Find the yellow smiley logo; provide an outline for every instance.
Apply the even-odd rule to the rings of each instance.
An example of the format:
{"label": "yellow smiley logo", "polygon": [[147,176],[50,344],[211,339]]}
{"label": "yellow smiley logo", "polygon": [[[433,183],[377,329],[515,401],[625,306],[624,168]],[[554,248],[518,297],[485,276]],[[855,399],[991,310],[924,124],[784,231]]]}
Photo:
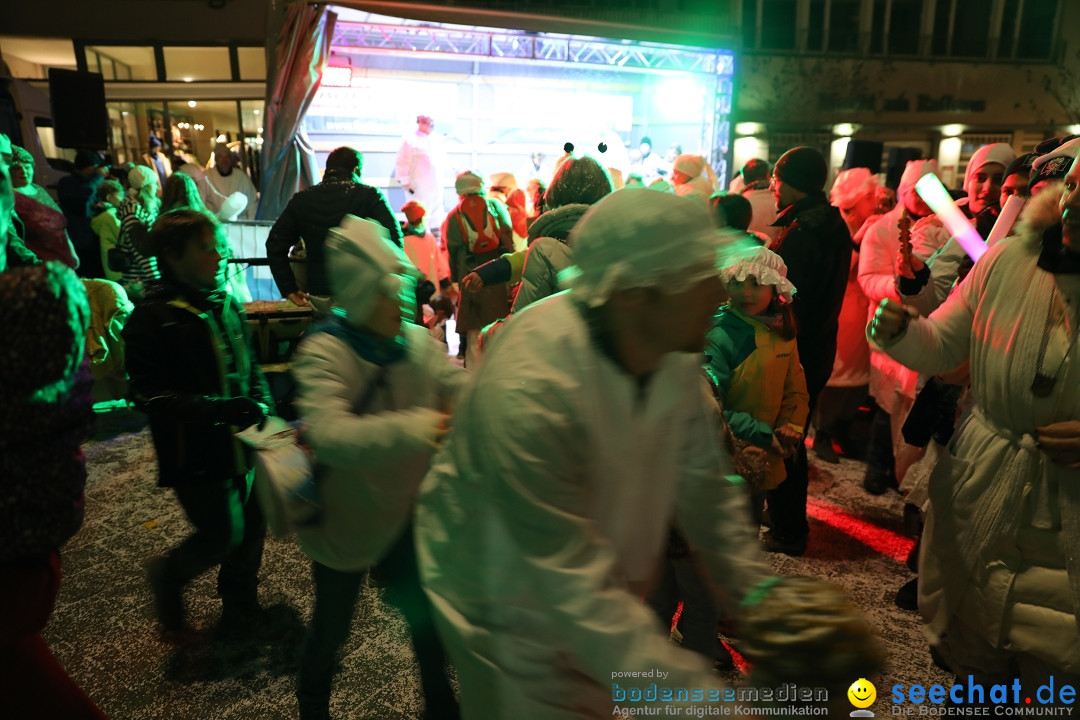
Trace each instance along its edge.
{"label": "yellow smiley logo", "polygon": [[874,685],[864,678],[860,678],[848,688],[847,697],[854,707],[862,709],[867,708],[875,702],[876,698],[876,689]]}

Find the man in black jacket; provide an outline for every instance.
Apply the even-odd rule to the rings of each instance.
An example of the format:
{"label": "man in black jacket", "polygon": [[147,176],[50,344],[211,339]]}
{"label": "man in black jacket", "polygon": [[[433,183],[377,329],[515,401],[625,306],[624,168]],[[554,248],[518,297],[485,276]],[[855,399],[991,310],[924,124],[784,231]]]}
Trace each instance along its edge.
{"label": "man in black jacket", "polygon": [[[819,151],[808,147],[796,147],[785,153],[775,164],[772,187],[779,215],[773,225],[782,229],[769,248],[782,257],[788,269],[788,279],[798,288],[793,307],[797,325],[797,345],[806,378],[811,418],[819,395],[830,377],[835,356],[839,315],[845,290],[853,247],[850,233],[838,209],[830,205],[823,191],[828,175],[826,160]],[[808,469],[805,445],[801,445],[786,462],[788,477],[780,486],[769,492],[768,501],[773,528],[765,537],[765,549],[799,556],[805,552],[809,530],[806,515]]]}
{"label": "man in black jacket", "polygon": [[[401,230],[386,199],[379,189],[360,183],[363,159],[361,153],[349,147],[338,147],[328,156],[323,180],[318,185],[301,191],[292,198],[270,231],[266,244],[271,271],[282,295],[300,306],[314,306],[318,312],[328,312],[330,307],[330,289],[325,261],[324,241],[329,230],[340,225],[346,214],[373,220],[384,226],[396,244],[402,246]],[[306,248],[306,290],[301,292],[290,266],[289,249],[302,239]]]}
{"label": "man in black jacket", "polygon": [[157,618],[166,633],[184,629],[183,589],[191,580],[219,564],[217,588],[223,604],[222,627],[240,627],[258,617],[257,586],[266,525],[256,499],[252,497],[250,457],[232,433],[263,421],[273,407],[260,367],[253,362],[246,318],[238,302],[224,292],[224,240],[214,219],[198,211],[178,210],[160,216],[149,234],[148,243],[161,262],[162,280],[149,289],[145,302],[136,307],[125,329],[126,361],[134,401],[149,417],[159,468],[158,486],[172,487],[195,532],[165,556],[152,561],[149,568]]}

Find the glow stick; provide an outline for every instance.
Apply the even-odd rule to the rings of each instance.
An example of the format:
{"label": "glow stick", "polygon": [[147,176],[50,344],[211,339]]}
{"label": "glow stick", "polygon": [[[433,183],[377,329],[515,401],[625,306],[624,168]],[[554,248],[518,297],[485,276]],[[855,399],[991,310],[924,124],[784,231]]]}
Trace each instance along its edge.
{"label": "glow stick", "polygon": [[1006,201],[987,239],[987,248],[992,247],[998,242],[1005,237],[1012,227],[1020,211],[1026,203],[1026,198],[1016,194],[1012,194]]}
{"label": "glow stick", "polygon": [[931,173],[920,178],[915,187],[916,191],[944,223],[947,228],[971,258],[976,261],[986,252],[986,244],[967,218],[957,206],[948,192],[937,177]]}

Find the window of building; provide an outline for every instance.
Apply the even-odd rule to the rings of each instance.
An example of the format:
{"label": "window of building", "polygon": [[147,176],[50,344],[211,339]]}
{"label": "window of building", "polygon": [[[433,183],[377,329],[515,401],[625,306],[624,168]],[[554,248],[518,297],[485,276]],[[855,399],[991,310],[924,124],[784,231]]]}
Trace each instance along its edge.
{"label": "window of building", "polygon": [[243,162],[256,186],[261,186],[261,148],[263,143],[265,102],[261,100],[246,100],[240,102],[241,128],[241,145],[238,150],[241,154]]}
{"label": "window of building", "polygon": [[888,42],[887,47],[889,55],[914,55],[918,53],[921,29],[922,0],[892,0],[889,15]]}
{"label": "window of building", "polygon": [[742,46],[745,49],[756,49],[757,15],[758,0],[742,0],[742,16],[741,20]]}
{"label": "window of building", "polygon": [[884,39],[887,8],[888,4],[887,0],[874,0],[873,4],[872,21],[870,44],[870,53],[875,54],[879,54],[883,52],[884,48]]}
{"label": "window of building", "polygon": [[942,0],[934,5],[934,12],[933,31],[931,47],[931,55],[943,57],[948,56],[949,46],[950,20],[953,12],[951,0]]}
{"label": "window of building", "polygon": [[810,0],[809,5],[809,26],[807,30],[807,37],[806,50],[812,52],[820,52],[824,50],[826,5],[828,4],[828,0]]}
{"label": "window of building", "polygon": [[1022,59],[1050,59],[1053,53],[1054,27],[1059,3],[1055,0],[1025,0],[1022,5],[1020,34],[1015,57]]}
{"label": "window of building", "polygon": [[122,80],[158,80],[156,61],[153,47],[145,46],[86,46],[85,51],[88,71],[101,73],[106,81]]}
{"label": "window of building", "polygon": [[122,165],[129,162],[140,164],[142,155],[148,150],[148,127],[145,103],[127,102],[111,102],[106,105],[109,121],[109,151],[115,165]]}
{"label": "window of building", "polygon": [[68,39],[29,38],[6,36],[0,36],[0,52],[13,77],[23,79],[46,79],[49,68],[76,69],[76,58],[72,41]]}
{"label": "window of building", "polygon": [[831,0],[829,11],[828,48],[829,52],[850,53],[856,53],[859,48],[861,0]]}
{"label": "window of building", "polygon": [[796,46],[797,0],[763,0],[763,15],[761,48],[767,50],[794,50]]}
{"label": "window of building", "polygon": [[267,72],[265,56],[265,49],[261,47],[238,47],[237,51],[239,67],[239,78],[242,80],[257,80],[261,81],[267,79]]}
{"label": "window of building", "polygon": [[167,81],[199,81],[232,80],[232,72],[228,47],[172,47],[167,46],[163,48]]}
{"label": "window of building", "polygon": [[990,28],[990,22],[991,6],[983,0],[953,0],[955,7],[955,14],[951,53],[951,57],[985,58],[988,53],[988,40]]}
{"label": "window of building", "polygon": [[1015,47],[1015,34],[1018,27],[1018,13],[1020,0],[1004,0],[1004,6],[997,52],[997,58],[1007,58],[1011,57]]}
{"label": "window of building", "polygon": [[212,154],[217,142],[232,143],[240,139],[241,132],[238,102],[234,100],[214,101],[199,101],[177,102],[168,103],[170,119],[170,138],[172,146],[193,157],[195,162],[205,166]]}

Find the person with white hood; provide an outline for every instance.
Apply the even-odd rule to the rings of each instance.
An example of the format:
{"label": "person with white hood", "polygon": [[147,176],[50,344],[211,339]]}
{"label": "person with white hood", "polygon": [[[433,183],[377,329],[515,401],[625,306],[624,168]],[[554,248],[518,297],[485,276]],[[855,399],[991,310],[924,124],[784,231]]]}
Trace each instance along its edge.
{"label": "person with white hood", "polygon": [[713,194],[716,184],[716,173],[703,156],[694,154],[681,154],[675,160],[671,178],[676,194],[681,196],[688,195],[706,202]]}
{"label": "person with white hood", "polygon": [[444,149],[444,137],[433,133],[435,126],[435,119],[427,115],[418,115],[416,119],[417,129],[403,137],[396,156],[394,177],[406,192],[408,200],[415,200],[423,204],[427,209],[432,226],[440,224],[446,214],[443,199],[442,177],[450,165]]}
{"label": "person with white hood", "polygon": [[[215,215],[224,219],[255,220],[259,202],[257,190],[247,172],[241,167],[238,155],[225,143],[219,142],[214,146],[214,167],[205,173],[204,180],[212,191],[204,199],[208,207]],[[243,204],[231,198],[238,192],[248,201]]]}
{"label": "person with white hood", "polygon": [[973,409],[965,416],[929,480],[930,505],[920,553],[918,603],[927,638],[966,685],[1019,684],[1020,697],[1037,697],[1042,704],[1071,707],[1072,699],[1063,694],[1047,699],[1041,687],[1049,682],[1060,689],[1080,682],[1080,503],[1077,480],[1080,475],[1080,365],[1075,361],[1080,305],[1080,169],[1074,159],[1061,192],[1042,191],[1024,210],[1016,237],[989,248],[946,302],[927,319],[892,299],[882,304],[867,329],[870,341],[907,366],[929,374],[946,372],[969,360]]}
{"label": "person with white hood", "polygon": [[449,412],[466,373],[447,359],[444,347],[431,338],[425,328],[404,322],[405,310],[413,306],[414,269],[380,224],[348,214],[326,237],[327,267],[335,305],[330,321],[315,328],[299,346],[291,369],[299,387],[298,404],[307,428],[305,436],[317,462],[318,488],[323,508],[320,524],[299,530],[301,549],[313,560],[315,606],[301,656],[297,687],[301,720],[326,720],[337,653],[348,637],[357,599],[368,569],[378,564],[379,576],[388,586],[387,600],[401,609],[407,621],[420,668],[427,718],[457,718],[457,704],[444,672],[445,661],[417,575],[411,523],[414,498],[434,452],[448,429]]}
{"label": "person with white hood", "polygon": [[1000,199],[1001,187],[1007,166],[1015,160],[1016,155],[1011,146],[1005,143],[994,143],[979,147],[971,157],[966,168],[963,188],[967,195],[966,203],[963,198],[957,203],[969,218],[975,220],[979,214],[989,210],[995,218],[1000,210]]}
{"label": "person with white hood", "polygon": [[[921,315],[927,316],[943,303],[958,280],[971,269],[972,260],[954,236],[948,239],[928,259],[916,254],[909,258],[896,257],[896,289],[900,292],[899,300],[917,309]],[[1023,179],[1034,186],[1051,179],[1060,181],[1064,178],[1080,144],[1078,139],[1061,146],[1037,159],[1031,158],[1025,172],[1030,176]],[[988,203],[973,219],[976,230],[986,241],[997,219],[1002,199],[1007,198],[1003,189],[1014,168],[1012,162],[1005,167],[998,185],[1001,189],[997,203]],[[996,178],[996,165],[1005,160],[1012,149],[1007,146],[1003,150],[1000,143],[994,146],[984,146],[974,154],[968,168],[971,173],[977,155],[985,148],[994,148],[996,161],[990,166]],[[971,207],[971,190],[966,203],[962,200],[958,204],[967,215]],[[985,193],[975,178],[971,186],[979,203],[978,195]],[[1040,171],[1050,164],[1054,165],[1054,172],[1044,174]],[[913,233],[913,241],[917,241],[924,232],[920,227],[918,234]],[[945,234],[944,223],[936,222]]]}
{"label": "person with white hood", "polygon": [[[928,174],[939,175],[936,160],[914,160],[907,163],[899,184],[897,205],[866,230],[859,251],[858,282],[868,301],[867,312],[870,317],[884,298],[899,299],[894,270],[896,257],[901,247],[901,221],[905,224],[912,247],[912,254],[925,260],[947,241],[948,233],[916,191],[915,186],[920,178]],[[883,353],[871,347],[869,384],[871,395],[877,404],[868,451],[868,464],[863,484],[868,493],[879,495],[896,486],[908,465],[918,457],[909,451],[898,460],[896,455],[903,447],[901,428],[915,396],[916,374],[906,369]],[[916,231],[922,240],[916,241]]]}
{"label": "person with white hood", "polygon": [[701,550],[717,599],[729,610],[768,577],[750,523],[746,495],[723,450],[700,372],[701,354],[713,314],[726,295],[717,266],[720,240],[703,205],[668,193],[614,192],[593,205],[571,232],[575,266],[569,270],[569,290],[531,305],[508,322],[462,399],[450,436],[423,483],[417,506],[416,537],[422,581],[434,608],[437,624],[458,674],[464,719],[528,718],[534,720],[610,717],[620,690],[613,673],[655,669],[663,671],[665,686],[710,688],[717,683],[701,657],[673,646],[650,610],[639,601],[658,565],[672,518]]}
{"label": "person with white hood", "polygon": [[845,293],[838,322],[837,349],[831,375],[819,397],[818,411],[815,419],[814,454],[829,463],[839,462],[839,457],[832,445],[833,436],[846,438],[848,426],[867,395],[870,371],[870,350],[865,338],[865,325],[869,303],[858,281],[860,247],[865,232],[880,216],[876,212],[880,187],[876,176],[864,167],[844,169],[836,178],[830,191],[830,202],[839,209],[852,237],[853,250]]}

